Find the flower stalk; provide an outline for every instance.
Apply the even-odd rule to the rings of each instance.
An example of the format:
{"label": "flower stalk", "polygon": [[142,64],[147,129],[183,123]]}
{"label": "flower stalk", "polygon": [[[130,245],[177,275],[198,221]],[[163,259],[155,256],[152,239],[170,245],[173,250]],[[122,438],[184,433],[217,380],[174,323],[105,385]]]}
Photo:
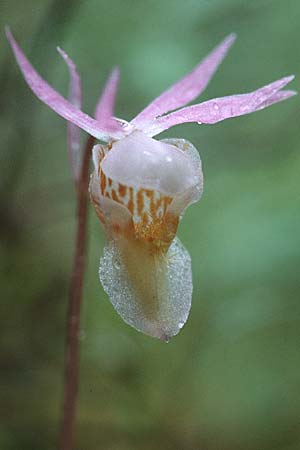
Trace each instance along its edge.
{"label": "flower stalk", "polygon": [[86,264],[87,230],[88,206],[89,199],[88,194],[89,172],[89,166],[91,151],[94,143],[94,139],[91,135],[87,141],[84,151],[82,165],[80,175],[77,184],[77,214],[76,216],[77,226],[75,242],[75,250],[68,305],[66,323],[67,330],[65,347],[64,374],[64,394],[62,420],[60,434],[60,450],[71,450],[73,446],[75,418],[78,389],[79,353],[80,316],[82,300],[83,281]]}

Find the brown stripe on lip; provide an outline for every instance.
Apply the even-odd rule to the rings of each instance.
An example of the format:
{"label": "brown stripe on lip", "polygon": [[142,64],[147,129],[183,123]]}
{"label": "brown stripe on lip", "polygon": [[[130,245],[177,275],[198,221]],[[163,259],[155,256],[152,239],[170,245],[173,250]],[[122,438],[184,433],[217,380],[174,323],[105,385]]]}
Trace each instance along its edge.
{"label": "brown stripe on lip", "polygon": [[118,191],[120,196],[123,197],[126,195],[127,187],[124,185],[120,183],[119,183],[118,187]]}
{"label": "brown stripe on lip", "polygon": [[138,216],[142,217],[143,208],[144,210],[144,205],[143,190],[141,189],[139,189],[137,193],[137,210]]}
{"label": "brown stripe on lip", "polygon": [[128,207],[128,208],[132,215],[133,213],[134,215],[134,205],[133,188],[131,187],[129,187],[129,191],[130,199],[129,199],[127,207]]}

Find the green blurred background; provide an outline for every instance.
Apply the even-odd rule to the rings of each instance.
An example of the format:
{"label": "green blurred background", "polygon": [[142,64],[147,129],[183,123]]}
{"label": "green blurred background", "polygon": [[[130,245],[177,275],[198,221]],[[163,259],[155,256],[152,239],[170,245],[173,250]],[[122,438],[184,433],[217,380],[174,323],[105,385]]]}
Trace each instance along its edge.
{"label": "green blurred background", "polygon": [[[75,450],[300,450],[300,234],[300,176],[300,101],[296,98],[263,111],[212,126],[184,125],[165,133],[160,137],[185,137],[199,149],[204,166],[205,192],[201,202],[189,209],[180,227],[179,236],[192,254],[194,286],[193,304],[189,321],[179,335],[167,345],[145,336],[126,326],[112,308],[98,280],[98,262],[104,243],[104,236],[95,214],[90,207],[88,268],[86,272],[81,337],[81,377]],[[0,253],[1,319],[0,336],[1,368],[0,381],[1,395],[0,450],[48,450],[56,448],[61,403],[65,315],[74,241],[74,194],[66,150],[66,123],[34,98],[25,84],[1,31],[0,68],[0,143]],[[226,35],[235,30],[239,38],[202,98],[246,92],[291,73],[298,77],[290,87],[299,89],[300,59],[300,2],[296,0],[165,0],[161,1],[97,0],[2,0],[0,4],[0,25],[9,24],[32,62],[45,77],[63,93],[67,93],[68,73],[55,48],[59,44],[75,59],[83,79],[85,111],[91,111],[112,65],[119,64],[122,74],[116,113],[129,120],[154,97],[188,71]]]}

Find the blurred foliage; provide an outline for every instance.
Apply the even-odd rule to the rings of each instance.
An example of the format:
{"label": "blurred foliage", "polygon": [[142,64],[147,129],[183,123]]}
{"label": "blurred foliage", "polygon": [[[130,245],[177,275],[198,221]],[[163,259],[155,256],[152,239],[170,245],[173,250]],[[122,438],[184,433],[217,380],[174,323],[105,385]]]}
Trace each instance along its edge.
{"label": "blurred foliage", "polygon": [[[90,216],[88,270],[86,275],[82,322],[80,395],[78,407],[77,450],[300,450],[300,301],[300,234],[299,182],[300,164],[299,99],[295,98],[264,111],[211,126],[184,125],[162,135],[188,138],[199,149],[204,165],[205,193],[200,203],[189,209],[181,225],[179,235],[192,254],[194,283],[193,305],[189,321],[180,334],[167,345],[142,335],[125,325],[114,311],[98,281],[98,263],[104,241],[102,230],[92,209]],[[0,57],[1,106],[0,111],[0,197],[1,375],[0,450],[48,450],[56,448],[57,432],[60,416],[65,314],[74,238],[74,196],[65,143],[65,123],[36,100],[23,81],[2,33]],[[114,64],[120,64],[122,75],[116,115],[129,119],[155,96],[189,70],[228,33],[237,32],[238,40],[202,98],[246,92],[290,73],[300,74],[299,42],[300,4],[298,0],[184,0],[145,1],[123,0],[25,0],[5,0],[0,3],[0,24],[9,23],[33,63],[44,76],[63,93],[67,92],[68,74],[54,47],[59,44],[73,57],[83,78],[85,109],[91,112],[106,77]]]}

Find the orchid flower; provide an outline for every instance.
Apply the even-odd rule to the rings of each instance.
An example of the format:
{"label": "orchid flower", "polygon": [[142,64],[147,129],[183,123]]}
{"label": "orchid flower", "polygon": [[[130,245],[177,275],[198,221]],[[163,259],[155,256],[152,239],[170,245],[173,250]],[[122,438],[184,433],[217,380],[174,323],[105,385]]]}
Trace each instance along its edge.
{"label": "orchid flower", "polygon": [[187,320],[191,306],[192,290],[191,260],[188,252],[176,236],[178,225],[187,207],[200,199],[203,188],[203,177],[200,157],[194,146],[184,139],[171,139],[157,140],[153,137],[175,125],[190,122],[202,124],[213,124],[226,119],[254,112],[295,95],[294,91],[283,89],[294,77],[288,76],[249,93],[218,98],[190,106],[186,106],[203,92],[221,62],[235,40],[235,35],[231,34],[223,41],[187,75],[168,89],[152,102],[130,122],[113,117],[113,110],[119,75],[117,68],[113,71],[97,105],[94,119],[81,111],[81,94],[80,79],[73,61],[59,48],[60,53],[69,67],[71,79],[70,96],[68,101],[44,81],[31,65],[8,29],[7,37],[26,82],[38,98],[69,122],[69,148],[75,179],[80,168],[79,139],[78,127],[106,144],[96,144],[93,150],[94,171],[90,183],[90,196],[108,240],[100,261],[100,280],[113,305],[124,321],[144,333],[166,341],[178,333]]}

